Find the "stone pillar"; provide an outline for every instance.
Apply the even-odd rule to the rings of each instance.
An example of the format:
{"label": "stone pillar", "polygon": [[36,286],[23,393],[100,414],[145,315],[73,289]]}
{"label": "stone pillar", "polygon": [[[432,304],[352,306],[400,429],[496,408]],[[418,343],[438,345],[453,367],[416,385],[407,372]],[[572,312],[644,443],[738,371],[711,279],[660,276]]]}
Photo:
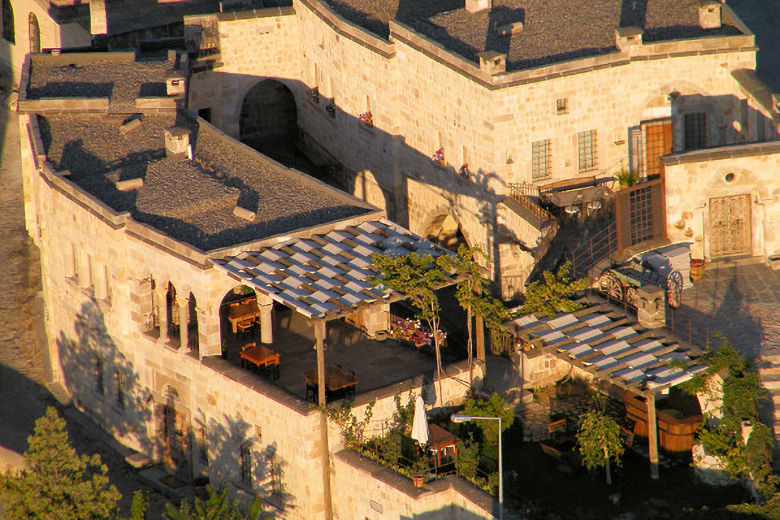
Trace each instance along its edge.
{"label": "stone pillar", "polygon": [[659,465],[658,442],[657,422],[655,400],[655,393],[646,396],[647,407],[648,427],[649,458],[650,462],[650,473],[652,479],[659,479]]}
{"label": "stone pillar", "polygon": [[260,339],[263,344],[273,344],[273,301],[269,296],[262,294],[257,294],[257,301],[260,312]]}
{"label": "stone pillar", "polygon": [[189,336],[189,298],[177,298],[176,302],[179,309],[179,326],[180,348],[188,348],[189,344],[188,340]]}
{"label": "stone pillar", "polygon": [[318,390],[318,403],[320,408],[321,450],[322,475],[323,483],[325,516],[326,520],[332,520],[332,504],[330,478],[330,462],[328,432],[328,424],[326,402],[325,366],[324,353],[324,340],[326,336],[326,322],[323,320],[315,320],[314,327],[316,346],[317,372]]}
{"label": "stone pillar", "polygon": [[646,285],[636,289],[637,319],[638,323],[642,326],[651,329],[666,326],[666,307],[665,290],[654,285]]}
{"label": "stone pillar", "polygon": [[94,35],[104,35],[108,33],[107,29],[108,21],[107,23],[106,0],[91,0],[89,4],[90,8],[90,32]]}
{"label": "stone pillar", "polygon": [[167,304],[167,283],[166,286],[156,287],[154,292],[156,300],[159,325],[159,336],[158,341],[162,343],[166,342],[168,338],[168,327]]}

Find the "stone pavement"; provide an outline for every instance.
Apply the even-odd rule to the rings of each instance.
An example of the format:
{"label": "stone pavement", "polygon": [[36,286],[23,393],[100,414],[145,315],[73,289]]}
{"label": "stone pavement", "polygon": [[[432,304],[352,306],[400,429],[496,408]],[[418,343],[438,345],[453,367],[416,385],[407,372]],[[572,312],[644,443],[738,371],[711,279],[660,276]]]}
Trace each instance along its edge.
{"label": "stone pavement", "polygon": [[736,261],[721,261],[708,263],[703,278],[683,293],[682,306],[673,314],[674,328],[683,336],[687,335],[689,320],[694,336],[710,337],[719,332],[728,338],[733,346],[750,359],[780,354],[780,271],[775,271],[753,259]]}

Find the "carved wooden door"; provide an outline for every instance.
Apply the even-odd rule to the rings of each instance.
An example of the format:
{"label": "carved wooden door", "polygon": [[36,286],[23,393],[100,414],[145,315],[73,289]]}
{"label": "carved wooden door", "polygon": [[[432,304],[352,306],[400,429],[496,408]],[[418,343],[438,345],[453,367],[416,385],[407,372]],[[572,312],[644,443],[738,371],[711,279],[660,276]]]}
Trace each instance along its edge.
{"label": "carved wooden door", "polygon": [[751,200],[750,195],[738,195],[734,196],[710,198],[710,256],[714,257],[744,254],[749,254],[751,250]]}
{"label": "carved wooden door", "polygon": [[672,124],[671,120],[666,119],[657,121],[645,122],[641,125],[646,137],[645,149],[646,155],[646,174],[648,177],[660,174],[662,169],[661,157],[672,152],[673,141]]}

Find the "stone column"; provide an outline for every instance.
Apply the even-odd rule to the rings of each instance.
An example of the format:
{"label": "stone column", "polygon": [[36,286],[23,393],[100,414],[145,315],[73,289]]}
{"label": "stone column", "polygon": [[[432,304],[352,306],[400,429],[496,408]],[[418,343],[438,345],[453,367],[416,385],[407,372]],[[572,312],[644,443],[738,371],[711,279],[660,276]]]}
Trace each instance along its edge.
{"label": "stone column", "polygon": [[261,337],[260,339],[263,344],[273,344],[273,301],[269,296],[262,294],[257,294],[257,300],[260,312],[260,331]]}
{"label": "stone column", "polygon": [[157,310],[159,325],[159,336],[158,341],[162,343],[166,342],[168,338],[168,327],[167,304],[166,298],[167,296],[167,283],[165,287],[156,287],[154,292],[157,304]]}
{"label": "stone column", "polygon": [[666,310],[666,304],[665,291],[661,288],[654,285],[646,285],[636,289],[637,301],[637,320],[640,325],[649,329],[652,329],[665,326]]}
{"label": "stone column", "polygon": [[646,396],[647,407],[648,425],[649,458],[650,462],[650,471],[652,479],[659,479],[659,465],[658,442],[657,422],[655,400],[655,394],[653,393]]}
{"label": "stone column", "polygon": [[180,348],[188,348],[189,326],[189,298],[181,297],[176,300],[179,310],[179,326]]}

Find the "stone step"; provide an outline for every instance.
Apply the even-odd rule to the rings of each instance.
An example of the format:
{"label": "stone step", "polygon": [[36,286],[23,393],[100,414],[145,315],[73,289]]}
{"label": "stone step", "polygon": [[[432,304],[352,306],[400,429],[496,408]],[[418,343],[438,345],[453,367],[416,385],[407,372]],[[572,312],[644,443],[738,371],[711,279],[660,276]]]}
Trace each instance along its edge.
{"label": "stone step", "polygon": [[776,392],[780,392],[780,378],[774,379],[761,378],[760,380],[761,386],[773,393]]}
{"label": "stone step", "polygon": [[769,367],[762,367],[758,369],[758,373],[761,379],[763,379],[766,377],[778,377],[780,380],[780,366],[773,366]]}

